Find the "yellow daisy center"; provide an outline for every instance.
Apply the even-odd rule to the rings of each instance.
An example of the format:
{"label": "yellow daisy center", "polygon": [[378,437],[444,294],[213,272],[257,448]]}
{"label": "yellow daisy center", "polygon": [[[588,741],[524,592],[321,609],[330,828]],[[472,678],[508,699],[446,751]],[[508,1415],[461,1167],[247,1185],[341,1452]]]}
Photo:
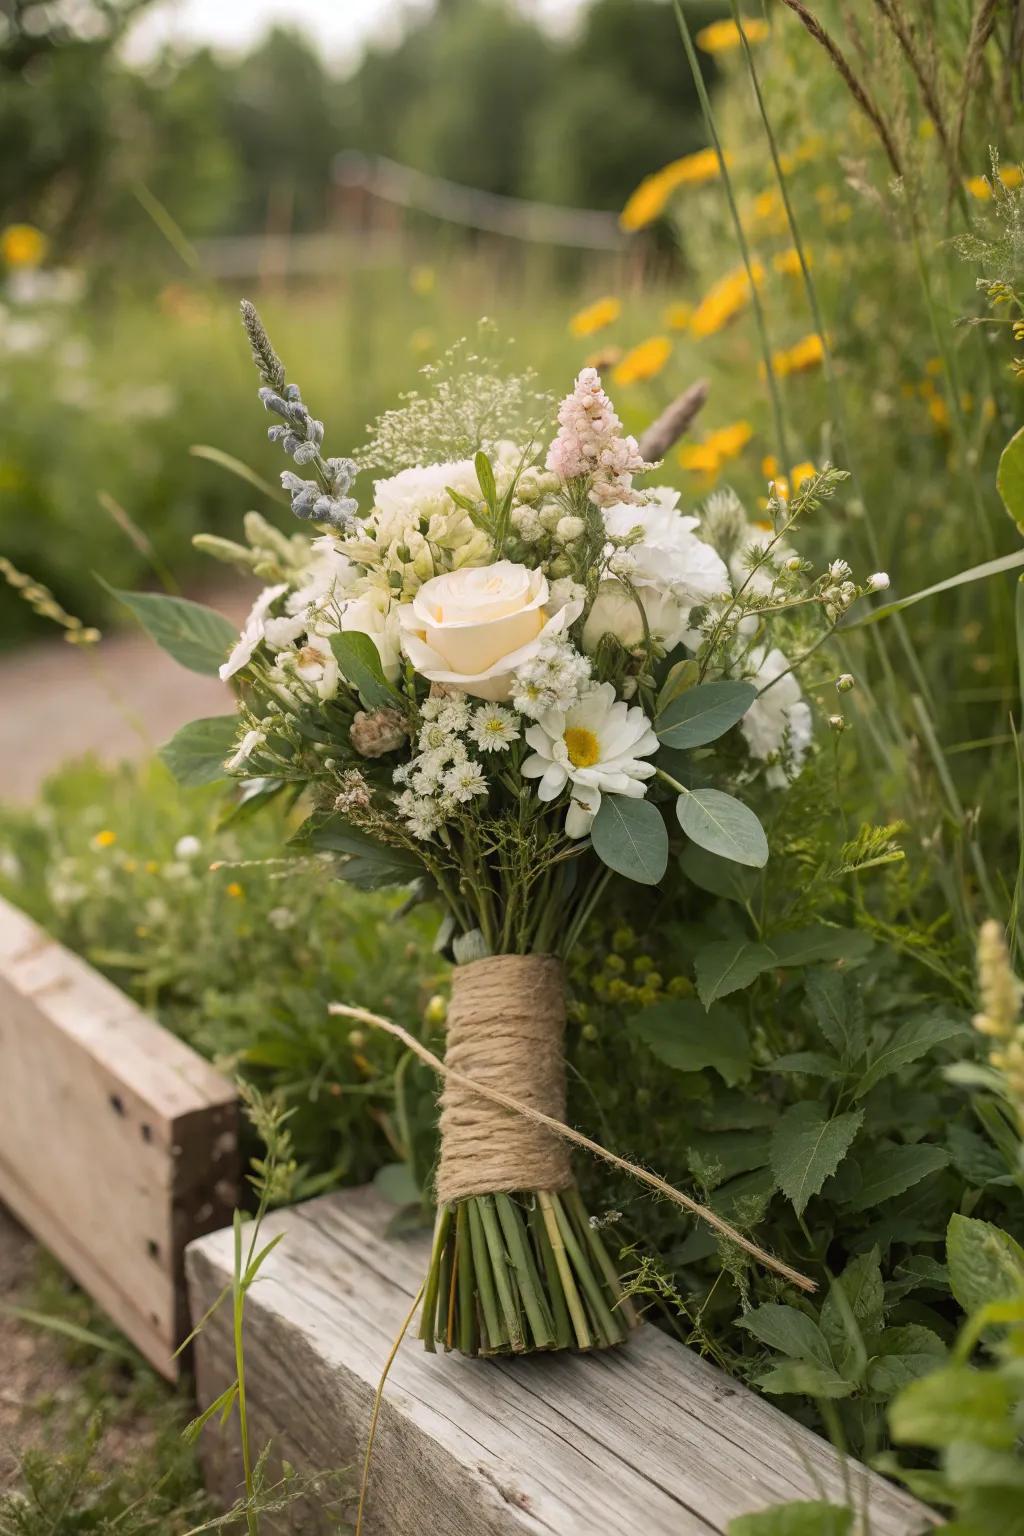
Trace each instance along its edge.
{"label": "yellow daisy center", "polygon": [[565,732],[563,737],[570,762],[576,767],[583,768],[591,767],[599,761],[601,756],[600,744],[595,734],[587,729],[578,727],[570,727]]}

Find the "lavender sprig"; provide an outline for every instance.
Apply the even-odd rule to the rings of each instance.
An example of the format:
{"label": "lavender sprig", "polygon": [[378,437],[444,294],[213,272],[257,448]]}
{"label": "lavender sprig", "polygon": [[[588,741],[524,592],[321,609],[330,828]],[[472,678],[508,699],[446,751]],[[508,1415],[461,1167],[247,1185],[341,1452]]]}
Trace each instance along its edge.
{"label": "lavender sprig", "polygon": [[270,427],[267,434],[272,442],[278,442],[298,466],[311,466],[317,478],[305,479],[289,470],[281,473],[281,484],[291,497],[291,511],[299,518],[324,523],[347,533],[353,527],[358,509],[356,500],[347,495],[358,468],[353,461],[345,458],[323,458],[320,451],[325,425],[314,418],[303,403],[298,385],[286,383],[286,370],[272,345],[256,309],[249,300],[241,302],[242,320],[263,385],[257,392],[264,408],[281,417],[283,424]]}

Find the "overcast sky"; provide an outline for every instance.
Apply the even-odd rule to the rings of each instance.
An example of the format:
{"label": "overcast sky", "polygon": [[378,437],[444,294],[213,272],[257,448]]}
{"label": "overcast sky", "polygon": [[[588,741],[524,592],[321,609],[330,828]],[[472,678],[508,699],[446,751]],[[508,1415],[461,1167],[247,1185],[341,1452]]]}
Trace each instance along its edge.
{"label": "overcast sky", "polygon": [[[202,42],[231,51],[244,51],[274,24],[286,24],[309,34],[329,60],[340,65],[355,63],[365,43],[397,36],[403,14],[427,5],[430,0],[215,0],[162,0],[144,10],[130,32],[125,49],[130,58],[142,62],[167,43],[185,46]],[[516,0],[520,7],[558,28],[569,26],[585,0]]]}

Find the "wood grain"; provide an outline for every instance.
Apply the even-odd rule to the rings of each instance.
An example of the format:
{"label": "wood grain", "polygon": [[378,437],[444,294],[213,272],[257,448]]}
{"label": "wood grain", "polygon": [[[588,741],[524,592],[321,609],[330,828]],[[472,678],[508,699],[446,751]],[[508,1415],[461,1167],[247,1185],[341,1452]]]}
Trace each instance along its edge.
{"label": "wood grain", "polygon": [[[606,1536],[719,1536],[735,1516],[786,1500],[843,1496],[844,1470],[831,1446],[650,1325],[619,1351],[483,1361],[427,1354],[411,1336],[401,1348],[386,1391],[375,1448],[366,1536]],[[326,1196],[270,1218],[267,1234],[285,1232],[247,1301],[246,1370],[255,1441],[273,1437],[277,1454],[310,1471],[357,1464],[362,1454],[373,1394],[386,1356],[426,1268],[427,1242],[386,1236],[392,1209],[369,1189]],[[871,1536],[914,1536],[935,1522],[922,1506],[856,1463],[846,1469],[856,1500],[870,1502]],[[230,1232],[205,1237],[188,1249],[187,1268],[194,1316],[202,1315],[231,1274]],[[228,1308],[209,1323],[196,1345],[197,1382],[202,1406],[234,1379]],[[204,1440],[209,1478],[222,1497],[238,1494],[237,1427],[233,1423]],[[292,1527],[306,1532],[328,1529],[324,1513],[306,1505]]]}
{"label": "wood grain", "polygon": [[178,1374],[171,1354],[188,1330],[183,1251],[190,1239],[224,1224],[238,1198],[237,1109],[233,1087],[202,1058],[145,1014],[121,991],[39,929],[16,908],[0,900],[0,1199],[50,1249],[144,1354],[166,1376]]}

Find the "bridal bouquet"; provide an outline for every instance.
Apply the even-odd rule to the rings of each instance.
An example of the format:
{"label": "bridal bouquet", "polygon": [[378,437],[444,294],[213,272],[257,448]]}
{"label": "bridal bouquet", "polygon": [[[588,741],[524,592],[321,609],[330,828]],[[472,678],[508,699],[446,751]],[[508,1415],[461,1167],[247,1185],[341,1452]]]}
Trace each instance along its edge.
{"label": "bridal bouquet", "polygon": [[434,1250],[423,1303],[422,1339],[471,1354],[616,1344],[636,1320],[600,1234],[575,1190],[565,1140],[550,1128],[468,1089],[467,1078],[559,1122],[565,1120],[563,961],[615,877],[655,885],[687,838],[715,856],[759,867],[769,855],[762,824],[736,788],[763,796],[784,787],[811,746],[811,712],[777,636],[809,655],[863,590],[841,560],[816,575],[787,542],[795,523],[831,493],[843,476],[827,466],[788,498],[773,488],[763,523],[752,526],[730,492],[711,497],[701,520],[680,511],[677,491],[638,483],[652,468],[620,422],[595,370],[584,369],[555,413],[527,376],[505,376],[487,359],[456,352],[377,426],[357,466],[381,472],[361,506],[352,494],[357,462],[323,454],[324,425],[307,410],[250,304],[242,310],[275,440],[295,464],[281,477],[295,514],[318,531],[286,536],[250,512],[245,545],[205,536],[199,543],[266,581],[240,637],[226,644],[222,619],[174,599],[138,595],[133,602],[153,633],[206,646],[237,691],[237,714],[185,727],[164,752],[184,778],[235,777],[248,801],[305,791],[311,812],[297,839],[302,851],[333,857],[340,875],[368,887],[405,883],[445,912],[439,944],[456,962],[448,1019]]}

